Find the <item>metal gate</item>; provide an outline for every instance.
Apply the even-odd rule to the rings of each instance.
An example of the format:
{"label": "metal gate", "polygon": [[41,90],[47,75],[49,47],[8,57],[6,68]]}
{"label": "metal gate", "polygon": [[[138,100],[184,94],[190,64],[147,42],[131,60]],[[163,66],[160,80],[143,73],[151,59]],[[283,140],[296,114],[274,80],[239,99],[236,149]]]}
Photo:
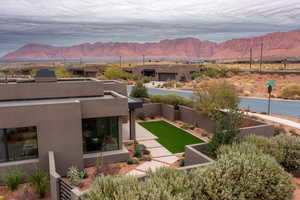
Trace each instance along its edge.
{"label": "metal gate", "polygon": [[72,186],[65,182],[63,179],[59,178],[58,180],[59,186],[59,200],[71,200],[71,190],[73,189]]}

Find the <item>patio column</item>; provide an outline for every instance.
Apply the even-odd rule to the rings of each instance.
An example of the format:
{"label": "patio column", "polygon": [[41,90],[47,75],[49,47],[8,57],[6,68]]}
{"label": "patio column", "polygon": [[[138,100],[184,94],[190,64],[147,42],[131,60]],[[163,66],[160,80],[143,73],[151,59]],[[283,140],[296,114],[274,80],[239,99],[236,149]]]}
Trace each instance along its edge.
{"label": "patio column", "polygon": [[134,109],[130,109],[129,114],[129,122],[130,136],[130,140],[135,140],[136,138],[136,136],[135,127],[136,129],[135,124],[135,111]]}

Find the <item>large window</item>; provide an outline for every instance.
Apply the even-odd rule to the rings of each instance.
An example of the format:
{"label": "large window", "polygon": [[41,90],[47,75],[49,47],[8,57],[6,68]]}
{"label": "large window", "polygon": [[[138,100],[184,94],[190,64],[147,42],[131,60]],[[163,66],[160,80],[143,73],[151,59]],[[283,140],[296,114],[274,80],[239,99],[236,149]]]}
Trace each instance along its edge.
{"label": "large window", "polygon": [[0,162],[16,161],[21,160],[37,158],[38,156],[37,132],[36,127],[21,127],[23,128],[18,128],[0,129]]}
{"label": "large window", "polygon": [[118,143],[118,131],[119,133],[118,124],[118,117],[106,117],[104,118],[94,118],[84,119],[82,120],[83,136],[83,149],[84,153],[88,153],[104,151],[108,151],[117,150],[119,146]]}

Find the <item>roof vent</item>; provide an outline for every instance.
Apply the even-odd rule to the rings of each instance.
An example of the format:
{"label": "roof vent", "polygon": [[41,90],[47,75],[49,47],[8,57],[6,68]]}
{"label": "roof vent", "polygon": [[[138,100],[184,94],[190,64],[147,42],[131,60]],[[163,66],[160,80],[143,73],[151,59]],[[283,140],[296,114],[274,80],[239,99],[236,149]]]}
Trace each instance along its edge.
{"label": "roof vent", "polygon": [[54,71],[47,69],[42,69],[38,70],[35,77],[35,81],[38,82],[56,82],[57,80],[56,76]]}

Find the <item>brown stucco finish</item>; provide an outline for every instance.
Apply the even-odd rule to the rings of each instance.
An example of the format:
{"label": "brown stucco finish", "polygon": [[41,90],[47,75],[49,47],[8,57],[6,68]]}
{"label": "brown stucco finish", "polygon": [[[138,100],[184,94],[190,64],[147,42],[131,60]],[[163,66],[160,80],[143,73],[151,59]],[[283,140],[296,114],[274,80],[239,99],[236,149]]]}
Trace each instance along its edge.
{"label": "brown stucco finish", "polygon": [[[62,176],[66,175],[67,169],[73,165],[81,169],[85,166],[86,161],[83,154],[82,142],[82,119],[87,118],[112,117],[118,117],[119,121],[119,150],[110,155],[106,155],[106,159],[112,162],[114,161],[127,160],[128,156],[128,152],[121,152],[123,139],[122,134],[122,125],[123,119],[128,117],[128,101],[126,96],[117,93],[113,91],[104,91],[103,86],[100,81],[94,81],[97,83],[92,87],[92,91],[89,91],[89,83],[83,82],[84,87],[77,87],[77,94],[73,93],[73,88],[66,91],[65,97],[74,96],[81,96],[77,98],[61,98],[62,93],[58,90],[57,99],[40,99],[5,101],[0,102],[0,128],[9,128],[37,126],[37,134],[39,157],[35,159],[23,161],[0,163],[0,172],[4,172],[16,166],[27,172],[32,172],[38,167],[44,170],[48,170],[48,152],[53,151],[55,155],[56,167],[56,171]],[[12,92],[13,95],[0,96],[4,99],[8,99],[18,97],[18,95],[25,96],[18,93],[22,93],[18,88],[16,93]],[[37,92],[36,96],[41,97],[40,90],[33,87],[31,93]],[[56,83],[42,83],[51,85]],[[88,95],[97,95],[88,97]],[[17,86],[19,83],[15,83]]]}
{"label": "brown stucco finish", "polygon": [[11,83],[3,84],[5,83],[0,84],[0,101],[7,100],[35,99],[59,98],[71,97],[98,96],[103,96],[104,93],[103,84],[101,81],[62,81],[58,82],[36,83],[37,82],[29,83]]}

